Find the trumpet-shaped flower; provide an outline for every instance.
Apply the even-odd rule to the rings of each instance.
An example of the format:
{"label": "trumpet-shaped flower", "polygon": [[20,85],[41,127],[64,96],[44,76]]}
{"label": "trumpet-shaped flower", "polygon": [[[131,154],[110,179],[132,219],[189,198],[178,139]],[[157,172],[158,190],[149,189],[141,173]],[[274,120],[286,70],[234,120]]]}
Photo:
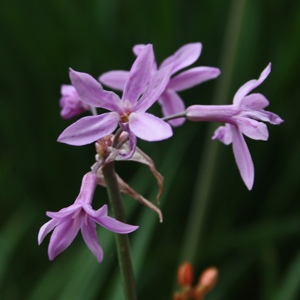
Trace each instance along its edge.
{"label": "trumpet-shaped flower", "polygon": [[69,246],[76,236],[80,229],[83,238],[87,246],[96,257],[99,263],[103,258],[103,251],[97,237],[96,227],[96,223],[107,229],[117,233],[124,234],[129,233],[137,229],[139,226],[134,226],[123,223],[116,220],[107,215],[107,205],[102,206],[101,208],[95,211],[91,206],[92,200],[97,183],[97,177],[95,173],[89,172],[83,178],[80,192],[74,204],[57,212],[47,212],[46,215],[52,219],[46,223],[40,228],[38,236],[38,243],[41,244],[46,235],[53,230],[50,240],[48,250],[49,259],[52,260]]}
{"label": "trumpet-shaped flower", "polygon": [[168,83],[172,68],[172,61],[153,76],[151,75],[154,62],[154,55],[152,45],[149,44],[143,48],[141,52],[136,59],[128,75],[124,88],[122,99],[115,93],[103,90],[101,84],[88,74],[77,72],[70,70],[70,76],[72,83],[81,99],[87,104],[96,107],[100,107],[111,111],[110,112],[95,116],[90,116],[82,118],[64,130],[57,141],[72,145],[84,145],[94,142],[103,137],[112,133],[118,126],[129,134],[129,139],[131,147],[130,152],[127,156],[130,157],[134,152],[136,145],[136,137],[149,141],[159,141],[171,137],[173,133],[170,125],[159,118],[146,112],[159,97]]}
{"label": "trumpet-shaped flower", "polygon": [[224,105],[216,106],[194,105],[187,108],[186,113],[186,118],[192,121],[213,121],[225,123],[225,126],[221,126],[216,130],[212,139],[218,139],[227,145],[232,142],[235,159],[242,178],[248,189],[252,190],[254,179],[254,165],[248,148],[243,136],[243,134],[254,140],[267,140],[269,135],[267,125],[259,121],[268,122],[272,124],[279,124],[284,121],[277,115],[263,109],[269,105],[269,101],[260,93],[255,93],[248,95],[251,91],[262,83],[270,73],[271,69],[270,63],[263,71],[258,79],[249,81],[239,88],[234,97],[232,105]]}
{"label": "trumpet-shaped flower", "polygon": [[[180,97],[177,92],[185,90],[208,80],[215,78],[220,74],[220,70],[218,68],[208,67],[195,67],[180,73],[171,78],[157,101],[162,107],[163,114],[165,117],[185,111],[185,105],[183,101]],[[190,43],[192,44],[187,44],[178,49],[173,55],[165,59],[160,66],[159,71],[172,62],[173,62],[173,67],[170,74],[173,75],[184,68],[189,66],[195,62],[199,58],[202,48],[202,43]],[[123,71],[111,71],[100,75],[99,80],[100,82],[112,88],[119,90],[123,90],[125,83],[129,76],[129,72]],[[179,119],[169,120],[170,124],[174,126],[179,126],[184,122],[185,118],[177,118]],[[137,56],[142,50],[143,52],[144,45],[137,45],[132,49]],[[157,72],[157,67],[154,63],[152,73]]]}
{"label": "trumpet-shaped flower", "polygon": [[90,109],[89,105],[88,105],[81,100],[75,89],[72,85],[62,85],[61,87],[61,91],[62,97],[61,97],[59,102],[62,109],[60,113],[62,118],[67,119],[71,118],[76,115],[80,114],[85,111]]}

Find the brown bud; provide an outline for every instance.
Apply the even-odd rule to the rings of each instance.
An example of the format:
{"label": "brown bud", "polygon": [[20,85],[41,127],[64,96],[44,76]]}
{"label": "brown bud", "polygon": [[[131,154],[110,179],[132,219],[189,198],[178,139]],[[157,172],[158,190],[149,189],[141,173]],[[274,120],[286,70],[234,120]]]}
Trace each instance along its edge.
{"label": "brown bud", "polygon": [[192,265],[188,262],[185,262],[180,265],[177,272],[177,277],[178,283],[181,287],[190,286],[192,285],[193,281],[193,269]]}
{"label": "brown bud", "polygon": [[218,272],[217,268],[213,267],[209,267],[203,271],[199,279],[199,284],[200,286],[204,286],[207,291],[210,291],[215,285],[217,281],[218,277]]}

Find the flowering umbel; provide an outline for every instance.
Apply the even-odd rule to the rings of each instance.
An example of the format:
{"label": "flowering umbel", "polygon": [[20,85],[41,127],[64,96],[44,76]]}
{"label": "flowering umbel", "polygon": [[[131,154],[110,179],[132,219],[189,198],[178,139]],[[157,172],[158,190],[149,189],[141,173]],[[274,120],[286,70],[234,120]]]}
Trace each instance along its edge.
{"label": "flowering umbel", "polygon": [[49,259],[52,260],[59,254],[65,250],[72,242],[80,229],[83,239],[88,247],[100,263],[103,258],[103,251],[97,237],[96,227],[96,223],[109,230],[121,234],[130,233],[138,228],[138,226],[134,226],[123,223],[116,220],[107,215],[107,205],[102,206],[101,208],[95,211],[91,206],[92,200],[97,183],[97,177],[95,173],[89,171],[83,178],[79,195],[72,205],[57,212],[47,212],[46,215],[52,219],[44,224],[40,229],[38,236],[38,243],[41,244],[46,235],[53,230],[50,240],[48,250]]}

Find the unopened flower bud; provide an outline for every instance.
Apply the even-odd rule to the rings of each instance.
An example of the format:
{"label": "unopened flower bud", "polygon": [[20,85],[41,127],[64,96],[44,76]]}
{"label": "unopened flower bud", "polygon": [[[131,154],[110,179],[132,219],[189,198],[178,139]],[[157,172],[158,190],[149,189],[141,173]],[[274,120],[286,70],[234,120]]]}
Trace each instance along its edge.
{"label": "unopened flower bud", "polygon": [[185,262],[179,266],[177,273],[177,277],[178,283],[181,287],[190,286],[192,285],[193,279],[193,269],[192,265],[188,262]]}
{"label": "unopened flower bud", "polygon": [[199,282],[200,286],[204,286],[206,290],[206,291],[210,291],[215,285],[217,281],[218,277],[218,272],[217,268],[213,267],[209,267],[203,271],[199,279]]}

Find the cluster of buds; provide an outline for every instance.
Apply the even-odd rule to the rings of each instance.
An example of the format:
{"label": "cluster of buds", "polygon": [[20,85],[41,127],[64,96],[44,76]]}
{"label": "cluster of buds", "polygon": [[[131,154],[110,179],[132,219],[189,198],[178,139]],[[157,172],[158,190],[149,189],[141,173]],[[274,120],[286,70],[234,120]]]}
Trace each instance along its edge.
{"label": "cluster of buds", "polygon": [[211,290],[212,290],[216,283],[218,276],[218,270],[214,267],[210,267],[204,270],[199,277],[197,284],[193,286],[193,278],[194,280],[193,271],[193,267],[189,262],[185,262],[179,266],[177,273],[177,279],[178,283],[181,288],[181,292],[176,292],[173,297],[173,300],[200,300],[204,299],[205,294]]}

